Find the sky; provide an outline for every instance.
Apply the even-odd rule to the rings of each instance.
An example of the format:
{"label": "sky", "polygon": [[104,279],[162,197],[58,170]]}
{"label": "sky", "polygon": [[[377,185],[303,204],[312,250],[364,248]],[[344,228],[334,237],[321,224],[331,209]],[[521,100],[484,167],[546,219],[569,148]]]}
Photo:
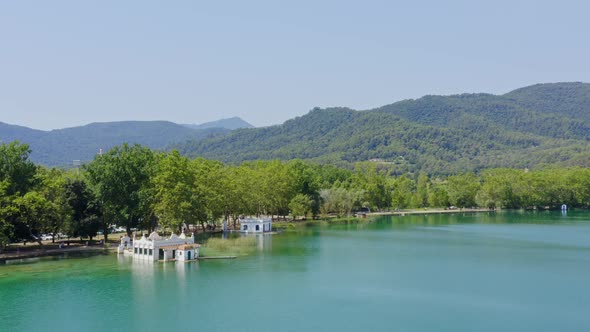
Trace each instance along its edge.
{"label": "sky", "polygon": [[76,126],[94,122],[133,120],[165,120],[181,123],[200,123],[238,116],[256,126],[269,126],[305,114],[314,107],[343,106],[363,110],[430,94],[443,95],[476,92],[502,94],[517,88],[537,83],[573,81],[590,82],[590,1],[472,1],[345,1],[256,1],[195,1],[20,0],[0,2],[0,121],[45,130]]}

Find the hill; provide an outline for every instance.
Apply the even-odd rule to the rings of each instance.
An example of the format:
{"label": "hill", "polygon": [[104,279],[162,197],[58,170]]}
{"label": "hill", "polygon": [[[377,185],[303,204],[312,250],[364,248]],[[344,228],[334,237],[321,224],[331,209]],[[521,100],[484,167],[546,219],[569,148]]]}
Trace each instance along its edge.
{"label": "hill", "polygon": [[66,167],[72,165],[73,160],[89,161],[93,159],[100,149],[106,150],[126,142],[131,144],[138,143],[154,149],[162,149],[169,144],[189,140],[198,140],[204,138],[227,134],[229,129],[217,128],[195,130],[171,122],[161,121],[125,121],[121,122],[92,123],[84,126],[47,131],[36,130],[24,127],[0,123],[0,141],[9,142],[15,140],[29,144],[32,150],[31,160],[42,165]]}
{"label": "hill", "polygon": [[238,117],[231,117],[233,118],[222,119],[215,121],[205,123],[201,124],[184,124],[186,127],[194,129],[203,129],[222,128],[232,130],[243,128],[254,128],[254,126],[249,123]]}
{"label": "hill", "polygon": [[346,108],[314,109],[305,115],[272,127],[249,129],[239,129],[226,136],[171,145],[187,155],[198,156],[231,162],[260,159],[288,159],[299,158],[341,164],[373,159],[386,164],[400,172],[422,170],[431,173],[455,173],[493,167],[533,167],[541,164],[590,165],[590,83],[555,83],[536,85],[519,89],[503,95],[481,94],[467,94],[447,96],[426,96],[419,99],[402,101],[371,110],[357,111]]}

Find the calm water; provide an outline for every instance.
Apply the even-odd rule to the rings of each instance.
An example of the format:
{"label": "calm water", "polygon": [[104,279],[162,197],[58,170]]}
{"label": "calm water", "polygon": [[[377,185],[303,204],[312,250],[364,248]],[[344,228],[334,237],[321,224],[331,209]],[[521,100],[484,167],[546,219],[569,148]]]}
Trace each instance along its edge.
{"label": "calm water", "polygon": [[137,263],[116,255],[43,261],[32,264],[0,266],[0,331],[44,330],[59,331],[164,330],[247,331],[590,331],[590,213],[570,213],[566,216],[556,213],[506,213],[470,215],[385,217],[368,224],[303,227],[297,231],[264,237],[254,254],[229,261],[205,261],[189,264]]}

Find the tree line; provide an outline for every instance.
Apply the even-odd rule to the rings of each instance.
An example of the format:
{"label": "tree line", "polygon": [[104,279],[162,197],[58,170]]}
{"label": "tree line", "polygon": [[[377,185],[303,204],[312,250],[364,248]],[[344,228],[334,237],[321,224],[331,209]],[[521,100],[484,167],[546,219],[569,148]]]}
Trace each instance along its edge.
{"label": "tree line", "polygon": [[478,207],[493,208],[556,208],[565,203],[573,207],[590,207],[590,168],[500,169],[490,169],[477,173],[466,173],[448,176],[430,176],[425,173],[410,173],[397,175],[388,163],[363,162],[350,169],[298,160],[284,161],[253,161],[235,165],[200,158],[190,159],[181,155],[178,151],[160,152],[138,145],[121,144],[78,169],[50,169],[36,165],[29,160],[30,148],[25,144],[13,142],[0,145],[0,241],[3,246],[13,241],[35,239],[41,233],[65,233],[72,237],[92,238],[102,229],[105,239],[113,225],[124,227],[129,233],[134,227],[150,231],[158,227],[178,232],[189,225],[199,225],[204,230],[214,228],[218,221],[227,220],[235,224],[240,215],[271,215],[278,218],[320,217],[330,215],[346,216],[361,209],[375,211],[414,208]]}

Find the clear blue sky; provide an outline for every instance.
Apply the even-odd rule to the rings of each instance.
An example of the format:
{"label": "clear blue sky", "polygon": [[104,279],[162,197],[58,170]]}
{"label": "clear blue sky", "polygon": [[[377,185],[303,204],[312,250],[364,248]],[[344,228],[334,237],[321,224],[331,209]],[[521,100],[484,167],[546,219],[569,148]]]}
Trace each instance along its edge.
{"label": "clear blue sky", "polygon": [[103,1],[35,1],[20,0],[0,2],[0,121],[43,129],[61,128],[99,121],[139,120],[168,120],[181,123],[199,123],[237,115],[257,126],[276,124],[306,113],[313,107],[346,106],[357,109],[368,109],[401,100],[431,94],[451,94],[467,92],[504,93],[516,88],[536,83],[566,81],[590,81],[590,1],[342,1]]}

